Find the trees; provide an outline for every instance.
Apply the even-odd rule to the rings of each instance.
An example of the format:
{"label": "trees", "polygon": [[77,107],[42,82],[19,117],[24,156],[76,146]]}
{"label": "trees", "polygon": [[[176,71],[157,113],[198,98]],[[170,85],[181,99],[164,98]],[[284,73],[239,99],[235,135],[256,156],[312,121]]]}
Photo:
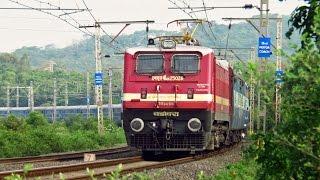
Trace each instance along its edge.
{"label": "trees", "polygon": [[[319,46],[320,24],[320,6],[313,6],[320,1],[309,1],[310,6],[297,9],[293,14],[292,20],[298,24],[292,26],[302,29],[302,34],[301,38],[302,46],[296,49],[296,51],[290,59],[291,63],[286,71],[282,93],[283,97],[282,112],[283,122],[273,131],[264,136],[260,135],[256,136],[257,143],[251,147],[252,153],[261,167],[259,174],[261,179],[320,179],[320,101],[319,97],[320,93],[320,50]],[[305,24],[303,20],[307,20],[311,24]]]}
{"label": "trees", "polygon": [[[295,30],[299,30],[299,32],[303,34],[306,38],[312,39],[318,42],[318,50],[319,48],[320,35],[316,33],[313,26],[316,21],[318,22],[320,21],[317,16],[318,16],[320,9],[318,8],[320,5],[320,1],[318,0],[308,0],[310,1],[304,0],[309,3],[306,4],[308,5],[301,6],[299,7],[293,12],[289,21],[292,25],[292,26],[286,34],[286,35],[289,39],[294,31]],[[304,45],[304,41],[302,39],[301,43],[303,47]]]}

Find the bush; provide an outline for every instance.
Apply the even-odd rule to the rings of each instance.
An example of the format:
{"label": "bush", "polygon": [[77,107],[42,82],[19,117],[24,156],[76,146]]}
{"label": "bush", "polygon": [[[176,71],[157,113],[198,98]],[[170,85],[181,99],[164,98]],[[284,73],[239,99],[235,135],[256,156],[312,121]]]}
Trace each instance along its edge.
{"label": "bush", "polygon": [[25,120],[22,118],[15,117],[15,116],[11,114],[5,119],[3,119],[3,126],[7,128],[9,130],[20,130],[24,128],[25,126]]}
{"label": "bush", "polygon": [[48,121],[47,120],[42,113],[34,111],[34,112],[29,113],[27,120],[26,120],[28,124],[35,127],[39,126],[43,126],[48,125]]}
{"label": "bush", "polygon": [[[125,136],[122,128],[120,128],[110,122],[106,122],[107,129],[105,134],[102,136],[97,133],[97,120],[93,119],[85,119],[74,117],[69,118],[66,122],[57,122],[53,124],[46,123],[44,116],[37,112],[32,112],[27,120],[28,124],[20,122],[25,122],[23,119],[12,116],[6,119],[1,120],[0,127],[0,157],[32,156],[36,155],[69,151],[74,151],[95,149],[112,146],[121,143],[125,143]],[[20,131],[13,130],[11,129],[17,129]],[[22,128],[14,128],[16,127],[24,127]],[[23,126],[19,124],[25,124]],[[8,125],[11,128],[7,128]]]}

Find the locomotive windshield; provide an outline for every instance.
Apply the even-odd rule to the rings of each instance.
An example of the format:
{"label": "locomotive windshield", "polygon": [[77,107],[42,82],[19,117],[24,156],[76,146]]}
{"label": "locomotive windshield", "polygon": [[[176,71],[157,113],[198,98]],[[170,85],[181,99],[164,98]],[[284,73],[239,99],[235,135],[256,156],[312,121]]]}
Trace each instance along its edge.
{"label": "locomotive windshield", "polygon": [[187,74],[193,73],[197,73],[199,70],[199,56],[197,55],[175,55],[173,56],[173,60],[172,69],[173,73],[179,74],[180,73],[189,73]]}
{"label": "locomotive windshield", "polygon": [[148,54],[144,54],[146,55],[139,55],[137,58],[137,67],[136,69],[138,74],[158,74],[163,72],[164,66],[163,68],[164,60],[163,55],[158,54],[160,55],[152,54],[154,55]]}

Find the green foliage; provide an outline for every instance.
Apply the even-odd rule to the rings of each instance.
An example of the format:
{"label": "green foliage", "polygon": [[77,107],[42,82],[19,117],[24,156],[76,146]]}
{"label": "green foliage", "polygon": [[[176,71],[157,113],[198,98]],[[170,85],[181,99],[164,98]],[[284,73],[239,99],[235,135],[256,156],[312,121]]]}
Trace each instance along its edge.
{"label": "green foliage", "polygon": [[216,175],[212,176],[204,175],[206,174],[202,171],[198,172],[196,176],[196,180],[253,180],[257,178],[257,173],[259,169],[259,167],[255,161],[253,160],[248,159],[244,159],[239,162],[232,164],[227,165],[224,169],[219,171]]}
{"label": "green foliage", "polygon": [[221,171],[216,175],[212,177],[211,178],[211,179],[220,180],[252,180],[256,179],[256,173],[257,173],[259,169],[256,163],[252,160],[243,160],[237,163],[228,165],[225,169]]}
{"label": "green foliage", "polygon": [[121,174],[120,174],[122,170],[122,166],[123,168],[122,164],[119,164],[115,170],[111,172],[111,174],[107,176],[107,179],[110,180],[117,180],[121,179]]}
{"label": "green foliage", "polygon": [[[320,87],[320,54],[319,43],[310,33],[320,35],[320,6],[315,6],[304,18],[311,17],[313,23],[302,27],[305,28],[301,39],[304,45],[290,58],[291,63],[286,72],[284,81],[283,92],[282,116],[283,122],[272,132],[265,135],[257,135],[255,138],[257,143],[251,147],[251,155],[255,158],[257,162],[261,167],[257,176],[261,179],[320,179],[320,101],[319,97]],[[315,4],[315,1],[310,2]]]}
{"label": "green foliage", "polygon": [[23,180],[25,179],[21,176],[17,174],[12,174],[12,175],[5,177],[4,180]]}
{"label": "green foliage", "polygon": [[30,112],[26,120],[27,123],[32,126],[35,127],[48,125],[48,121],[47,120],[42,113],[35,111],[34,112]]}
{"label": "green foliage", "polygon": [[[306,5],[303,5],[297,8],[292,14],[290,20],[289,18],[289,22],[291,22],[292,26],[286,34],[287,37],[291,37],[291,36],[294,31],[294,30],[298,30],[308,38],[314,38],[316,42],[320,40],[320,35],[315,32],[317,31],[314,31],[313,27],[315,23],[319,22],[318,15],[320,11],[320,1],[318,0],[308,0]],[[302,40],[301,42],[304,47],[304,41]]]}
{"label": "green foliage", "polygon": [[25,120],[22,118],[15,117],[14,115],[10,114],[8,117],[1,120],[4,127],[5,127],[10,130],[20,130],[24,128],[25,126]]}
{"label": "green foliage", "polygon": [[91,169],[87,168],[86,171],[88,175],[89,175],[91,180],[95,180],[98,179],[94,177],[94,170],[89,170]]}
{"label": "green foliage", "polygon": [[[11,126],[0,128],[0,157],[30,156],[44,154],[62,152],[95,149],[99,149],[105,147],[110,147],[117,144],[126,142],[124,133],[122,128],[117,127],[114,125],[108,125],[113,127],[112,130],[107,130],[104,136],[100,136],[97,132],[96,120],[92,119],[88,120],[77,120],[74,117],[73,124],[68,126],[62,122],[58,122],[54,124],[42,123],[43,117],[40,113],[33,113],[32,118],[37,120],[28,121],[33,123],[24,124],[24,128],[16,128],[12,129]],[[17,119],[16,117],[12,116],[11,119]],[[9,121],[5,118],[5,122]]]}
{"label": "green foliage", "polygon": [[[145,172],[135,172],[130,174],[122,175],[121,176],[121,172],[123,168],[122,164],[119,164],[114,171],[111,172],[111,174],[107,175],[104,174],[104,179],[109,180],[147,180],[158,179],[160,176],[162,172],[160,171],[154,174],[150,175],[149,175]],[[94,172],[87,170],[88,174],[90,175],[91,179],[94,179]]]}

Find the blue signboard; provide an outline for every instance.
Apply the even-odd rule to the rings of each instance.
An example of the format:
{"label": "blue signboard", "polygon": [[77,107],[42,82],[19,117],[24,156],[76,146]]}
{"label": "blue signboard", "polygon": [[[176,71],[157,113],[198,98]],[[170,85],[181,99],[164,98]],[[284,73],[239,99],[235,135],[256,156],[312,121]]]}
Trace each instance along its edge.
{"label": "blue signboard", "polygon": [[258,53],[258,57],[261,58],[269,58],[271,54],[271,47],[270,49],[271,42],[271,38],[269,37],[259,37]]}
{"label": "blue signboard", "polygon": [[101,86],[103,82],[103,76],[102,72],[96,72],[95,75],[95,85],[97,86]]}
{"label": "blue signboard", "polygon": [[280,68],[278,71],[277,69],[275,74],[276,76],[276,80],[275,80],[277,84],[279,84],[283,83],[283,77],[284,73]]}

